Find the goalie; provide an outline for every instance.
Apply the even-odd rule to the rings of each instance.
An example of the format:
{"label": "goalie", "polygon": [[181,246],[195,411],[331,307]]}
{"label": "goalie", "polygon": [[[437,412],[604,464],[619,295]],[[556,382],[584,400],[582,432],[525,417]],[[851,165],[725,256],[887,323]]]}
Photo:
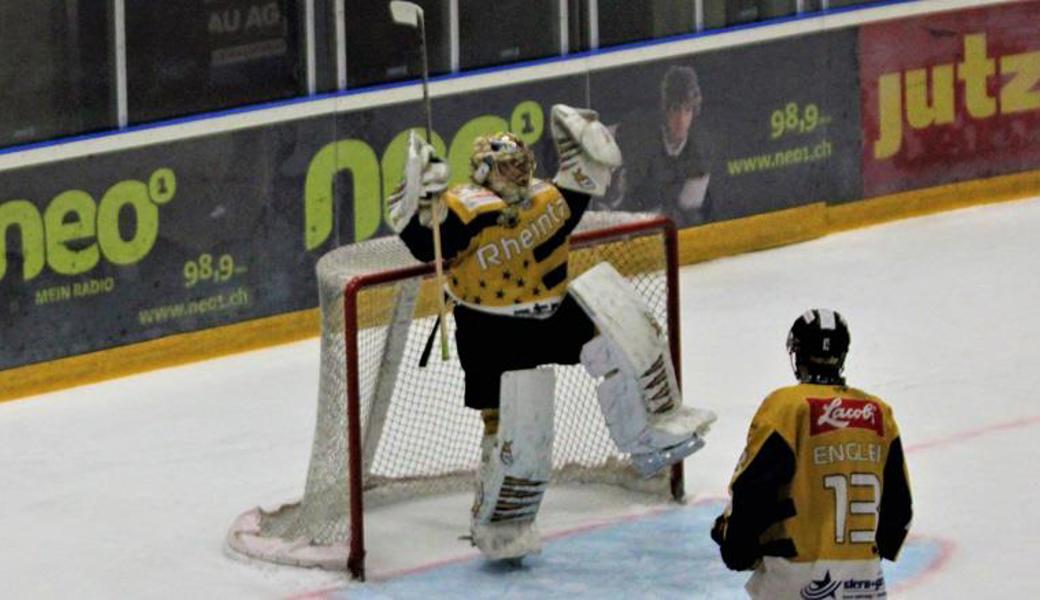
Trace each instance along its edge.
{"label": "goalie", "polygon": [[534,178],[535,158],[522,140],[509,132],[476,138],[471,159],[471,182],[447,188],[449,169],[414,132],[410,138],[404,180],[390,198],[389,223],[419,260],[434,261],[434,214],[438,216],[448,295],[453,299],[458,355],[465,374],[465,406],[481,411],[485,429],[471,529],[474,544],[492,559],[517,558],[541,549],[534,521],[550,476],[553,429],[554,372],[542,365],[582,363],[593,377],[603,378],[596,393],[611,436],[620,451],[630,454],[634,468],[647,477],[699,450],[714,413],[683,407],[666,342],[638,294],[608,263],[601,264],[572,281],[568,280],[569,237],[594,196],[605,193],[611,170],[622,163],[619,149],[595,112],[557,104],[551,111],[551,130],[561,166],[552,183]]}

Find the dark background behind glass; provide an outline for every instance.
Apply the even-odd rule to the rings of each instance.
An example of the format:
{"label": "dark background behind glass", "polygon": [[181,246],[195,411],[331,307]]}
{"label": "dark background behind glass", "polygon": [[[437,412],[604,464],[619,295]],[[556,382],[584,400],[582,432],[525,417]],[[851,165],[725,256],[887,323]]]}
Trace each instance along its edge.
{"label": "dark background behind glass", "polygon": [[692,32],[694,28],[694,4],[688,0],[654,0],[643,2],[633,2],[629,0],[598,0],[599,24],[599,46],[604,47],[642,40]]}
{"label": "dark background behind glass", "polygon": [[704,0],[704,25],[706,29],[711,29],[760,21],[795,14],[796,8],[796,0]]}
{"label": "dark background behind glass", "polygon": [[[421,63],[417,30],[393,24],[387,2],[368,0],[347,0],[345,4],[345,26],[347,42],[347,77],[348,87],[357,87],[421,77]],[[450,72],[450,56],[449,3],[441,0],[420,0],[415,3],[423,7],[428,49],[429,68],[432,75]]]}
{"label": "dark background behind glass", "polygon": [[303,3],[292,0],[183,0],[159,2],[154,0],[128,0],[126,4],[126,34],[129,122],[136,123],[306,94],[301,28]]}
{"label": "dark background behind glass", "polygon": [[560,51],[559,8],[557,0],[501,0],[494,2],[483,0],[459,0],[460,67],[464,70],[557,55]]}
{"label": "dark background behind glass", "polygon": [[[125,0],[126,63],[129,123],[139,123],[307,95],[304,0]],[[115,77],[113,0],[7,0],[0,5],[0,148],[117,127]],[[560,0],[458,0],[459,67],[462,71],[560,55]],[[344,0],[347,89],[419,78],[421,71],[416,31],[392,24],[386,0]],[[694,0],[598,0],[598,45],[604,47],[690,32],[694,29]],[[338,89],[339,48],[336,39],[335,0],[314,0],[315,92],[332,92]],[[703,0],[703,27],[709,29],[751,23],[794,14],[796,0]],[[425,10],[431,74],[451,72],[450,4],[447,0],[416,0]],[[589,0],[567,1],[567,49],[571,53],[590,49]],[[871,2],[862,0],[830,0],[830,9]],[[824,0],[805,0],[805,12],[820,10]]]}
{"label": "dark background behind glass", "polygon": [[28,2],[0,2],[0,95],[0,147],[42,140],[60,136],[110,128],[116,126],[111,59],[112,36],[107,3],[49,0]]}

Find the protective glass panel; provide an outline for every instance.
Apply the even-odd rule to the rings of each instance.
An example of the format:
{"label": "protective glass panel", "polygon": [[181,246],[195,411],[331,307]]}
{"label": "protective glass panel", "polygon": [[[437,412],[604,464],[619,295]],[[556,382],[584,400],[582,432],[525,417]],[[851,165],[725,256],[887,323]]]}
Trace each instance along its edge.
{"label": "protective glass panel", "polygon": [[[419,30],[395,24],[391,18],[388,2],[373,2],[369,0],[347,0],[345,7],[345,23],[347,54],[347,87],[358,87],[394,81],[420,78],[422,73]],[[450,72],[450,3],[433,0],[415,1],[423,10],[430,74]]]}
{"label": "protective glass panel", "polygon": [[459,0],[460,60],[462,70],[556,55],[560,52],[560,16],[558,0],[504,0],[497,2],[488,2],[481,0]]}
{"label": "protective glass panel", "polygon": [[126,38],[129,118],[132,124],[290,97],[307,92],[304,68],[302,2],[291,0],[260,2],[253,0],[126,0]]}
{"label": "protective glass panel", "polygon": [[654,0],[643,3],[637,3],[624,0],[600,0],[598,4],[599,24],[599,45],[603,47],[641,40],[656,38],[690,32],[694,30],[694,3],[688,0]]}
{"label": "protective glass panel", "polygon": [[704,18],[705,28],[718,28],[766,20],[773,18],[792,15],[796,12],[796,0],[704,0]]}
{"label": "protective glass panel", "polygon": [[0,146],[9,146],[113,127],[115,123],[111,65],[112,27],[106,2],[51,1],[47,2],[0,2],[0,107]]}
{"label": "protective glass panel", "polygon": [[850,6],[871,4],[880,1],[878,0],[814,0],[818,4],[822,4],[826,3],[827,8],[837,8]]}

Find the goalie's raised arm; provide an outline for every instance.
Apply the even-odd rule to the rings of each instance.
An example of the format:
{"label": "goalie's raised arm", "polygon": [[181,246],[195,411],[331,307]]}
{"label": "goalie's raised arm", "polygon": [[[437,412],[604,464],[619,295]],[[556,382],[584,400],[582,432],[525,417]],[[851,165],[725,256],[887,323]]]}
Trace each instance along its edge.
{"label": "goalie's raised arm", "polygon": [[412,130],[409,137],[407,154],[402,182],[389,198],[388,223],[395,232],[400,233],[405,229],[414,215],[418,212],[424,225],[428,226],[432,221],[430,216],[432,203],[448,186],[450,171],[448,164],[436,156],[433,146],[422,139]]}
{"label": "goalie's raised arm", "polygon": [[611,182],[611,170],[622,165],[621,152],[610,130],[598,120],[598,113],[593,110],[576,108],[561,104],[552,106],[550,127],[554,143],[559,155],[559,169],[552,182],[559,188],[585,193],[594,196],[602,196]]}

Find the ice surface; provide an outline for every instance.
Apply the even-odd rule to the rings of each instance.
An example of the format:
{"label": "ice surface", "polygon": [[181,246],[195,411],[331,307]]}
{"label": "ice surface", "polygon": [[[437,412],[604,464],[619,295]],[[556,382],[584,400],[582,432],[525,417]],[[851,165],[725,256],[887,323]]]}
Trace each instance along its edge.
{"label": "ice surface", "polygon": [[[607,581],[629,581],[628,597],[673,597],[690,585],[672,578],[627,576],[649,562],[674,574],[698,565],[703,575],[688,597],[738,598],[743,576],[724,573],[703,530],[704,521],[717,509],[755,408],[769,390],[792,382],[783,342],[789,325],[807,307],[838,308],[850,323],[852,343],[847,372],[851,383],[883,397],[893,405],[902,430],[915,496],[914,538],[900,564],[887,566],[897,598],[1033,597],[1040,578],[1033,564],[1040,537],[1040,517],[1034,511],[1039,461],[1040,317],[1040,199],[941,214],[837,235],[804,244],[686,267],[682,272],[684,376],[686,401],[706,405],[720,414],[705,449],[687,460],[688,507],[649,504],[640,496],[603,488],[550,490],[539,522],[550,539],[545,554],[501,579],[502,585],[537,586],[542,577],[566,578],[572,598]],[[369,585],[350,584],[342,575],[234,560],[223,552],[223,538],[233,518],[251,505],[279,503],[302,493],[313,425],[318,367],[318,341],[308,341],[73,389],[0,405],[0,574],[7,598],[150,598],[399,597],[402,582],[425,578],[425,585],[464,569],[486,574],[487,568],[457,536],[465,532],[470,499],[462,494],[377,509],[367,522]],[[614,561],[597,560],[597,555],[616,551]]]}

